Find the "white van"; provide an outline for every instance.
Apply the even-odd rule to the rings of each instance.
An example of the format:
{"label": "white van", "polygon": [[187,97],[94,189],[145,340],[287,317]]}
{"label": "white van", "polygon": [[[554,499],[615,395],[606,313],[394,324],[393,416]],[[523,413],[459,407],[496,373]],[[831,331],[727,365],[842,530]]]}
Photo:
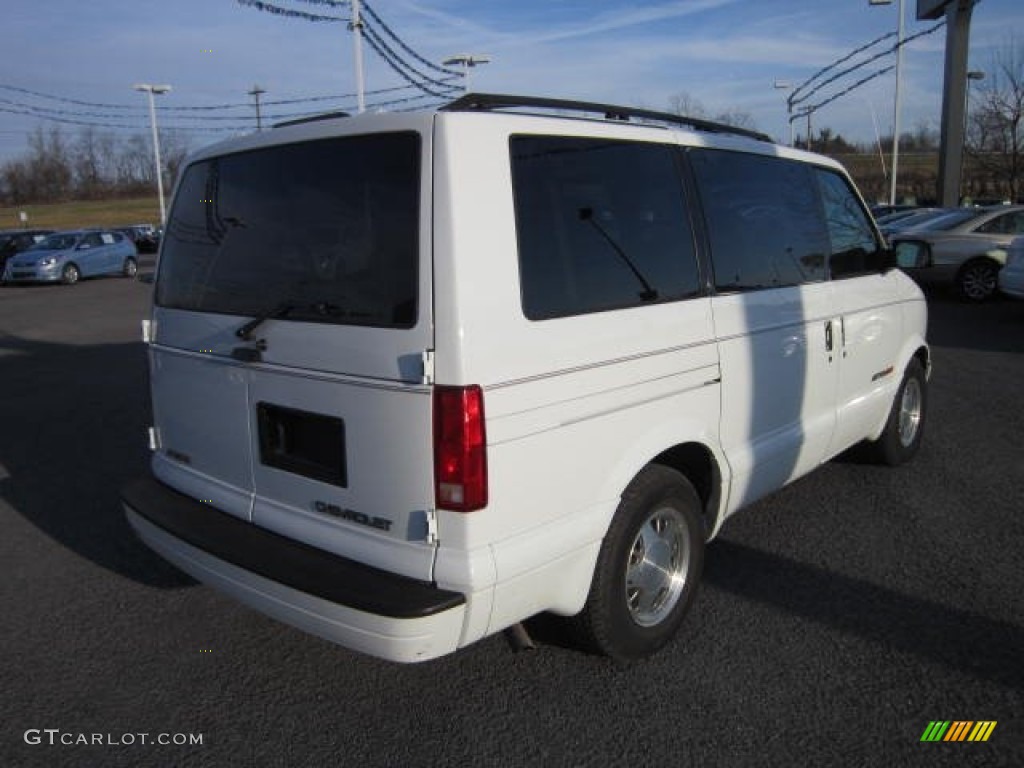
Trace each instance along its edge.
{"label": "white van", "polygon": [[142,540],[181,569],[272,616],[358,651],[406,663],[438,657],[545,611],[571,617],[592,649],[623,659],[648,655],[669,641],[694,598],[707,542],[729,515],[863,440],[890,465],[910,459],[922,439],[929,367],[924,296],[895,265],[861,199],[839,164],[727,126],[623,107],[492,95],[468,95],[435,112],[341,117],[292,124],[210,147],[191,158],[177,187],[160,252],[151,319],[146,324],[154,411],[152,474],[122,492],[127,516]]}

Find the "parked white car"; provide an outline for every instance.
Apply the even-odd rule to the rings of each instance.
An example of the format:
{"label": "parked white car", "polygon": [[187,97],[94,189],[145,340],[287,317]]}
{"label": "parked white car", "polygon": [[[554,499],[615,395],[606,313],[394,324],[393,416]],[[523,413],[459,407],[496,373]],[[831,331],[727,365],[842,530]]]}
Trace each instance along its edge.
{"label": "parked white car", "polygon": [[589,647],[621,659],[650,655],[670,640],[695,597],[707,542],[731,514],[864,440],[884,463],[899,464],[916,454],[926,421],[929,360],[924,295],[896,265],[841,165],[732,127],[623,107],[471,94],[438,111],[308,121],[221,143],[192,156],[181,176],[163,239],[151,317],[146,324],[154,412],[152,474],[122,492],[127,517],[143,540],[182,569],[274,617],[359,651],[400,662],[445,655],[542,612],[572,617]]}
{"label": "parked white car", "polygon": [[1005,295],[1024,300],[1024,235],[1013,240],[1007,249],[1006,262],[999,274],[999,288]]}

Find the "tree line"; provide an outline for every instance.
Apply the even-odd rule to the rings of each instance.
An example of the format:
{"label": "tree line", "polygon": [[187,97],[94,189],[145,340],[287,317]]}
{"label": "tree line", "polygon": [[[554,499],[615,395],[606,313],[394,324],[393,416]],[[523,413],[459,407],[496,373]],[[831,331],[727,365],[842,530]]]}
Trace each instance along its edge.
{"label": "tree line", "polygon": [[[123,136],[89,127],[83,128],[73,135],[69,135],[56,126],[47,130],[38,126],[28,137],[28,147],[23,156],[0,165],[0,198],[5,204],[44,203],[72,200],[94,200],[150,194],[156,185],[154,156],[150,137],[143,134]],[[159,136],[163,176],[169,188],[176,178],[189,151],[188,140],[179,132],[161,132]]]}

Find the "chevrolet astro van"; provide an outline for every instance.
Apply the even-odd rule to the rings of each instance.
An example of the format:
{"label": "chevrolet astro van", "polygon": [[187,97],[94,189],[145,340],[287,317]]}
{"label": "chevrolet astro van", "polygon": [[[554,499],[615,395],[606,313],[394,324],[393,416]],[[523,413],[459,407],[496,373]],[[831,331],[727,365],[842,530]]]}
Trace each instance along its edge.
{"label": "chevrolet astro van", "polygon": [[930,361],[923,294],[898,268],[846,172],[827,158],[776,145],[760,133],[628,107],[472,93],[432,112],[318,118],[213,145],[190,158],[177,186],[159,257],[151,317],[145,323],[153,403],[152,474],[123,489],[127,518],[144,543],[193,576],[282,621],[364,653],[404,663],[436,658],[544,612],[569,617],[588,648],[620,659],[651,655],[670,640],[694,599],[708,542],[730,515],[861,442],[882,462],[899,465],[917,452],[925,424]]}

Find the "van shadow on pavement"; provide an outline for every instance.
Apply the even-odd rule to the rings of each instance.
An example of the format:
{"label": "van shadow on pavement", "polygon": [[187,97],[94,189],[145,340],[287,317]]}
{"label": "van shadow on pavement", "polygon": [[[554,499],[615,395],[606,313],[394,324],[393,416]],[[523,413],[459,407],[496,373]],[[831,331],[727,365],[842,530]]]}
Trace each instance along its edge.
{"label": "van shadow on pavement", "polygon": [[196,583],[148,550],[137,538],[125,519],[119,500],[120,487],[149,468],[145,429],[151,422],[145,349],[141,343],[80,346],[33,341],[0,334],[0,498],[41,531],[75,553],[111,571],[151,587],[176,588]]}

